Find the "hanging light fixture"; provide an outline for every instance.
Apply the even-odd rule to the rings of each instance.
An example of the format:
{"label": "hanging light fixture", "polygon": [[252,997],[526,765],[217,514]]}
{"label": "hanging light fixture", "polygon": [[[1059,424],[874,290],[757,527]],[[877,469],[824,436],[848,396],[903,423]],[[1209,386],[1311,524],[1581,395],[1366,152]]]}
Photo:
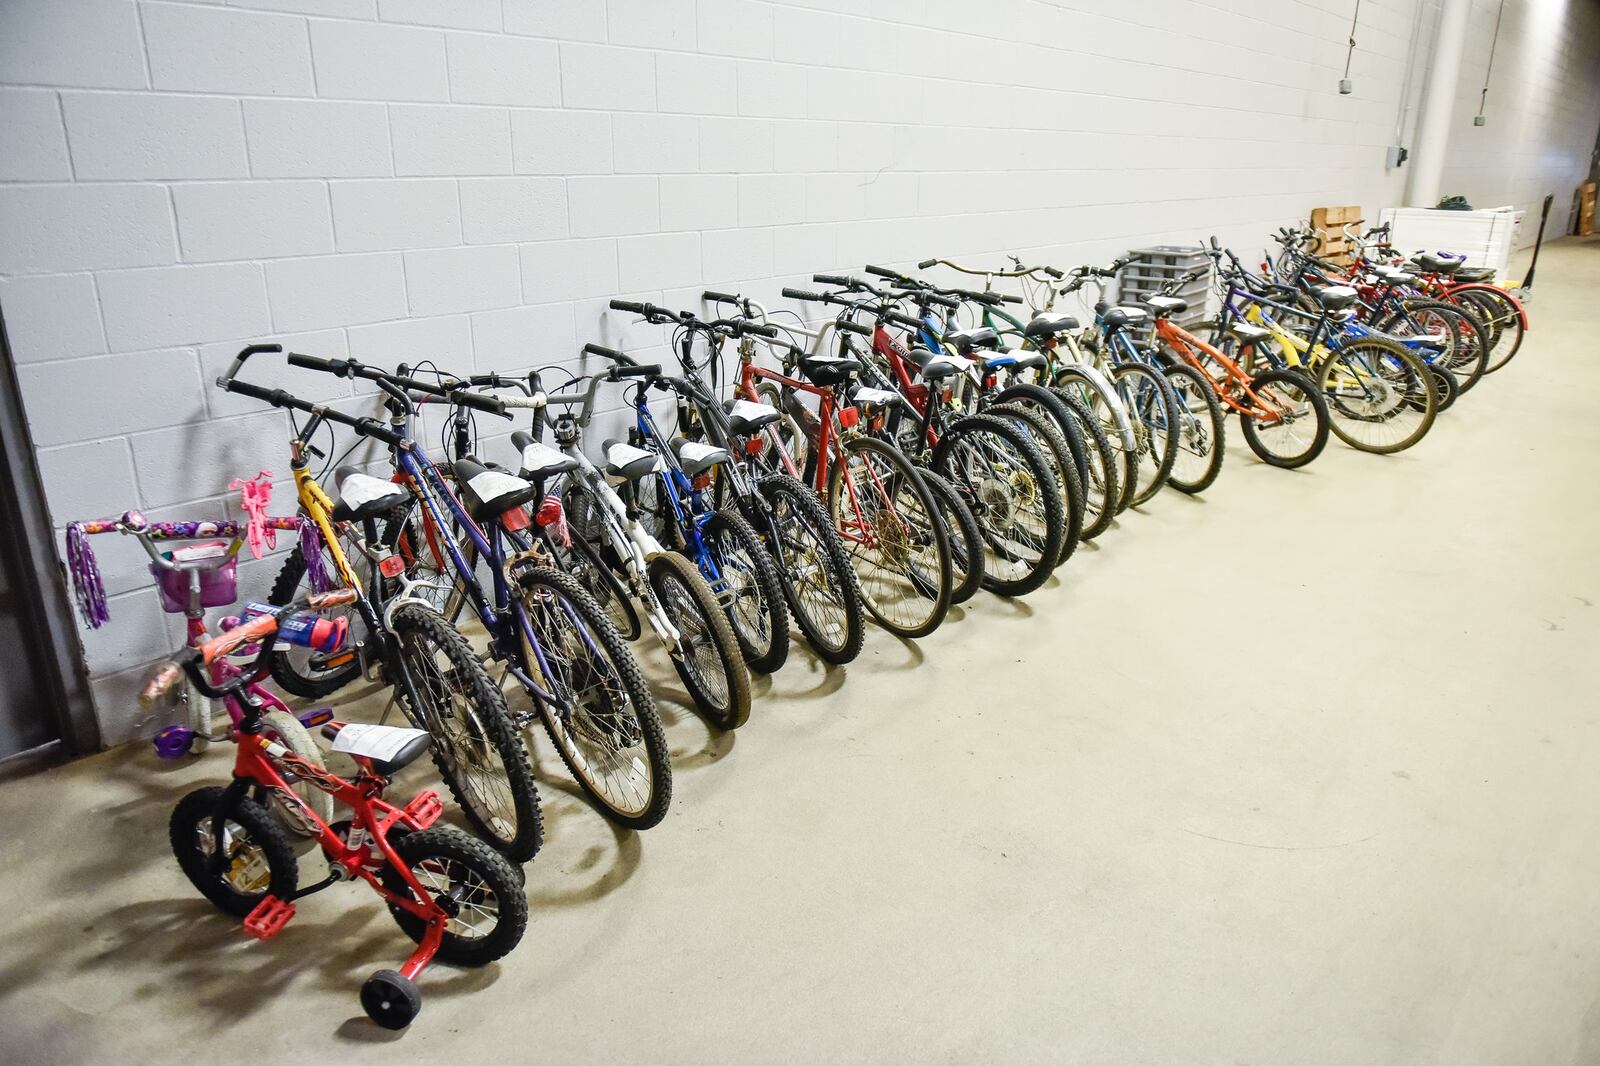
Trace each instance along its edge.
{"label": "hanging light fixture", "polygon": [[1356,0],[1352,23],[1349,35],[1346,66],[1338,87],[1340,95],[1350,95],[1353,90],[1353,83],[1350,77],[1350,68],[1356,43],[1355,34],[1359,18],[1359,12],[1361,0]]}
{"label": "hanging light fixture", "polygon": [[1474,126],[1480,127],[1486,124],[1485,110],[1487,94],[1489,90],[1489,82],[1503,16],[1505,0],[1501,0],[1497,15],[1491,43],[1491,47],[1485,73],[1485,77],[1480,99],[1480,107],[1473,120]]}

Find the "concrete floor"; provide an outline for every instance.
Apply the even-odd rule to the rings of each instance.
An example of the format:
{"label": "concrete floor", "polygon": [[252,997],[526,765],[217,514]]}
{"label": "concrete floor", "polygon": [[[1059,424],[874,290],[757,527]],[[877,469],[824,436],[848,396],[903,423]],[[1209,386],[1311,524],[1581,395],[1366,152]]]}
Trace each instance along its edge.
{"label": "concrete floor", "polygon": [[542,743],[548,844],[527,873],[534,918],[519,951],[487,971],[429,971],[422,1017],[404,1036],[380,1032],[361,1016],[355,992],[371,969],[397,964],[410,946],[369,892],[346,885],[302,902],[298,919],[274,942],[250,942],[190,889],[170,858],[164,824],[179,794],[226,772],[222,753],[166,770],[143,750],[121,750],[0,786],[0,895],[11,913],[0,959],[0,1062],[34,1063],[340,1055],[344,1061],[668,1062],[1589,1063],[1600,1061],[1599,706],[1588,669],[1600,631],[1596,480],[1600,241],[1547,248],[1527,345],[1508,370],[1485,380],[1412,452],[1382,459],[1337,444],[1304,473],[1268,469],[1236,442],[1218,484],[1199,501],[1165,493],[1024,603],[982,597],[919,647],[872,634],[857,664],[826,672],[799,656],[763,690],[748,728],[714,740],[661,684],[676,764],[676,805],[664,824],[642,836],[619,835],[578,799]]}

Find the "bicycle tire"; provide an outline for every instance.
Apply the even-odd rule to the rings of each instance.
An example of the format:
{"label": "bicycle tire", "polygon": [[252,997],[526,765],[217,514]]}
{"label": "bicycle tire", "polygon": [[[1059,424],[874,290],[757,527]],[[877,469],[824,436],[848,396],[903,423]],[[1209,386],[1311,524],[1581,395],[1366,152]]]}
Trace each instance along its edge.
{"label": "bicycle tire", "polygon": [[1521,311],[1509,296],[1494,287],[1460,289],[1454,294],[1464,299],[1470,299],[1483,309],[1484,316],[1492,331],[1491,350],[1485,366],[1485,374],[1492,373],[1504,367],[1520,351],[1526,330]]}
{"label": "bicycle tire", "polygon": [[[724,691],[719,695],[706,689],[711,669],[710,657],[697,657],[695,669],[687,665],[694,649],[677,648],[671,656],[674,667],[702,716],[715,728],[726,731],[747,723],[751,710],[750,679],[731,626],[696,565],[680,555],[668,551],[649,560],[646,572],[653,592],[685,641],[696,638],[685,634],[681,620],[687,611],[698,617],[703,645],[716,659],[715,671],[721,676]],[[697,670],[703,658],[709,674],[702,680]],[[675,585],[682,595],[669,595]]]}
{"label": "bicycle tire", "polygon": [[[1174,464],[1167,483],[1176,490],[1192,495],[1202,492],[1213,484],[1219,475],[1224,461],[1226,447],[1225,416],[1210,382],[1190,365],[1173,363],[1164,370],[1179,406],[1189,411],[1189,419],[1184,420]],[[1191,466],[1185,465],[1180,470],[1180,459],[1186,453],[1203,458],[1204,466],[1191,476]],[[1203,415],[1194,409],[1193,401],[1186,401],[1174,381],[1186,381],[1185,387],[1204,409]],[[1209,423],[1210,442],[1194,442],[1188,439],[1207,428],[1201,425],[1202,418]]]}
{"label": "bicycle tire", "polygon": [[[534,857],[542,843],[542,816],[528,753],[506,707],[502,693],[462,635],[436,612],[413,602],[396,607],[391,620],[399,657],[416,691],[434,700],[444,693],[452,708],[448,715],[436,705],[425,710],[412,707],[408,716],[432,734],[431,757],[463,814],[476,833],[511,858],[522,862]],[[505,782],[505,802],[485,803],[470,775],[475,772]],[[430,645],[434,678],[420,677],[423,661],[410,658],[413,651],[427,652]],[[409,702],[407,686],[396,677],[396,697]],[[448,663],[448,678],[438,672],[439,655]],[[501,767],[485,771],[491,751]],[[450,730],[451,722],[465,722],[461,729]],[[475,758],[478,766],[467,766],[466,758]]]}
{"label": "bicycle tire", "polygon": [[919,468],[919,473],[946,524],[951,548],[953,586],[951,604],[961,604],[972,598],[982,587],[983,565],[983,545],[982,532],[970,509],[947,479],[928,468]]}
{"label": "bicycle tire", "polygon": [[[225,875],[230,873],[248,878],[249,891],[243,891],[231,881],[214,876],[209,869],[209,855],[201,843],[202,839],[214,842],[213,818],[219,812],[228,790],[212,785],[188,793],[176,805],[169,819],[169,841],[181,870],[200,893],[221,911],[242,920],[269,894],[286,902],[292,899],[298,883],[297,859],[281,825],[266,809],[247,796],[236,796],[224,817],[224,842],[233,858]],[[267,868],[263,871],[236,867],[239,851],[235,851],[234,840],[253,844]],[[230,837],[229,823],[236,827],[239,834]]]}
{"label": "bicycle tire", "polygon": [[1089,474],[1084,481],[1084,519],[1081,539],[1087,541],[1095,539],[1109,527],[1119,509],[1122,491],[1117,468],[1118,456],[1104,427],[1079,398],[1061,389],[1053,389],[1079,425],[1085,439]]}
{"label": "bicycle tire", "polygon": [[[319,769],[326,770],[326,765],[320,749],[300,721],[288,711],[273,709],[265,712],[262,717],[264,725],[293,753]],[[311,782],[302,782],[297,785],[291,781],[289,786],[323,823],[330,823],[333,819],[334,804],[332,796]],[[269,807],[288,830],[298,836],[313,837],[317,835],[317,827],[303,823],[297,816],[287,813],[279,802],[275,802]]]}
{"label": "bicycle tire", "polygon": [[[429,880],[443,871],[452,871],[449,888],[444,892],[429,891],[437,899],[443,897],[462,912],[470,906],[481,916],[489,905],[494,906],[495,928],[485,936],[468,939],[447,926],[437,948],[437,960],[459,966],[480,967],[505,956],[521,941],[528,921],[528,904],[521,876],[505,857],[482,842],[448,825],[435,825],[425,830],[405,833],[389,840],[397,856],[406,863],[424,889],[430,889]],[[396,923],[412,939],[420,944],[428,931],[429,922],[391,902],[388,907]],[[382,879],[392,893],[415,899],[410,889],[393,866],[387,866]],[[456,881],[455,872],[475,874],[482,887],[478,888]],[[467,925],[452,916],[451,924]]]}
{"label": "bicycle tire", "polygon": [[[1149,392],[1137,386],[1129,386],[1139,391],[1132,404],[1128,405],[1138,439],[1135,487],[1131,495],[1129,507],[1137,507],[1151,500],[1166,483],[1176,459],[1178,443],[1177,435],[1170,431],[1176,400],[1165,377],[1152,367],[1139,363],[1117,365],[1112,371],[1113,380],[1118,382],[1135,379],[1146,382]],[[1157,406],[1161,407],[1159,414],[1152,409]]]}
{"label": "bicycle tire", "polygon": [[625,640],[631,642],[639,639],[643,631],[643,621],[627,587],[593,544],[576,530],[570,528],[567,544],[559,544],[553,537],[545,536],[552,556],[562,571],[570,574],[591,597]]}
{"label": "bicycle tire", "polygon": [[759,537],[743,516],[729,509],[715,510],[701,530],[701,536],[717,559],[718,568],[726,575],[729,569],[724,548],[721,552],[709,546],[721,536],[728,538],[748,560],[743,566],[745,580],[754,591],[754,608],[766,630],[764,637],[750,623],[756,620],[738,614],[732,602],[724,609],[748,668],[758,673],[771,674],[783,666],[789,653],[788,614],[786,603],[773,561]]}
{"label": "bicycle tire", "polygon": [[1068,446],[1048,414],[1011,403],[990,406],[984,412],[995,417],[1013,417],[1029,431],[1057,484],[1066,525],[1062,548],[1055,565],[1059,567],[1071,556],[1080,540],[1083,520],[1083,488]]}
{"label": "bicycle tire", "polygon": [[[794,621],[818,656],[833,665],[845,665],[859,656],[864,640],[864,610],[846,549],[817,494],[786,473],[768,473],[755,486],[769,508],[779,550],[773,557],[781,564],[777,571]],[[817,613],[824,604],[831,604],[838,614],[834,620],[823,620]],[[805,594],[812,589],[818,602],[814,605]],[[798,542],[801,537],[812,542],[809,547]],[[820,576],[821,581],[810,581],[812,573]],[[793,516],[785,522],[784,511]]]}
{"label": "bicycle tire", "polygon": [[[280,688],[289,693],[307,699],[321,699],[344,687],[360,675],[361,665],[357,657],[352,656],[349,662],[330,670],[312,672],[302,662],[310,660],[317,654],[314,650],[286,644],[283,648],[274,648],[269,661],[271,675]],[[286,556],[268,596],[268,602],[274,606],[285,606],[295,601],[306,574],[306,563],[298,543]]]}
{"label": "bicycle tire", "polygon": [[[951,482],[971,509],[983,533],[986,554],[983,587],[1000,596],[1011,597],[1022,596],[1039,588],[1054,569],[1066,532],[1066,518],[1046,460],[1026,433],[1005,421],[982,414],[965,416],[946,429],[933,453],[932,467]],[[1033,511],[1033,501],[1037,501],[1040,530],[1036,536],[1028,534],[1028,546],[1038,559],[1031,563],[1006,546],[1010,543],[1020,505]],[[968,443],[983,434],[1004,443],[1004,450],[1015,454],[1015,469],[998,478],[993,460],[985,460],[978,446]],[[1003,555],[1021,566],[1002,575],[989,560]],[[958,459],[965,474],[955,472]],[[957,453],[961,445],[968,444],[964,452]],[[990,477],[981,478],[985,466]]]}
{"label": "bicycle tire", "polygon": [[1132,421],[1113,390],[1109,395],[1101,389],[1100,383],[1074,366],[1067,365],[1056,372],[1055,387],[1071,395],[1075,386],[1079,391],[1078,397],[1101,427],[1103,433],[1114,452],[1114,463],[1118,492],[1112,518],[1131,507],[1137,480],[1138,451]]}
{"label": "bicycle tire", "polygon": [[[1330,416],[1330,428],[1335,436],[1351,447],[1374,454],[1393,454],[1412,447],[1424,437],[1432,426],[1437,412],[1431,379],[1424,362],[1400,344],[1377,337],[1364,337],[1344,342],[1339,349],[1324,356],[1317,367],[1317,387],[1324,397]],[[1378,365],[1390,367],[1391,373],[1402,378],[1402,388],[1396,389],[1384,382],[1384,390],[1395,395],[1382,397],[1382,406],[1365,412],[1359,408],[1358,403],[1375,404],[1372,399],[1340,395],[1344,378],[1353,378],[1366,391],[1363,378],[1371,379],[1372,370],[1347,371],[1337,382],[1338,368],[1352,365],[1352,352],[1379,353]],[[1403,410],[1416,410],[1421,416],[1414,429],[1397,440],[1378,442],[1358,438],[1351,426],[1385,424],[1399,416]],[[1341,422],[1341,417],[1349,419],[1350,427]]]}
{"label": "bicycle tire", "polygon": [[[930,492],[904,453],[889,443],[871,437],[852,437],[841,444],[841,453],[829,468],[827,508],[851,559],[864,609],[884,628],[901,638],[917,638],[935,631],[947,615],[954,583],[947,529],[936,519],[936,508]],[[916,507],[897,509],[893,497],[883,500],[880,491],[885,479],[872,474],[866,487],[852,474],[846,491],[846,470],[853,457],[869,455],[860,461],[886,468],[890,482],[908,489]],[[855,523],[876,525],[872,536],[876,547],[844,534],[845,507],[850,506]],[[907,613],[904,619],[888,617],[890,598],[917,606],[916,614]],[[920,555],[932,551],[931,565],[918,565]],[[894,574],[892,580],[879,574]]]}
{"label": "bicycle tire", "polygon": [[[563,648],[574,675],[565,680],[569,701],[585,715],[581,729],[559,720],[555,710],[540,701],[539,712],[545,730],[568,772],[607,818],[629,829],[642,830],[655,826],[665,817],[670,805],[672,785],[670,750],[652,695],[634,656],[603,610],[571,575],[552,567],[536,566],[516,573],[519,595],[548,665]],[[580,746],[579,737],[602,737],[614,742],[618,734],[630,738],[635,732],[643,755],[642,767],[649,784],[647,796],[626,806],[612,796],[612,790],[597,783],[591,767],[596,760]],[[576,631],[563,611],[561,632],[557,632],[533,594],[541,585],[567,602],[588,630],[587,639]],[[608,706],[602,709],[591,708],[584,696],[596,690]],[[537,661],[524,633],[522,638],[526,660],[531,664]],[[595,746],[620,761],[617,744]],[[631,708],[631,723],[614,719],[630,712],[613,710],[618,704]],[[595,646],[605,656],[609,670],[594,662]],[[637,754],[628,757],[627,767],[636,769]]]}
{"label": "bicycle tire", "polygon": [[1325,448],[1330,432],[1330,419],[1323,397],[1311,380],[1298,372],[1273,369],[1258,375],[1250,381],[1250,387],[1259,397],[1265,390],[1270,398],[1278,396],[1278,390],[1296,389],[1312,412],[1314,427],[1310,443],[1306,448],[1286,453],[1274,448],[1268,438],[1262,436],[1263,425],[1247,412],[1240,412],[1241,431],[1249,447],[1264,463],[1286,469],[1294,469],[1305,465],[1317,458]]}

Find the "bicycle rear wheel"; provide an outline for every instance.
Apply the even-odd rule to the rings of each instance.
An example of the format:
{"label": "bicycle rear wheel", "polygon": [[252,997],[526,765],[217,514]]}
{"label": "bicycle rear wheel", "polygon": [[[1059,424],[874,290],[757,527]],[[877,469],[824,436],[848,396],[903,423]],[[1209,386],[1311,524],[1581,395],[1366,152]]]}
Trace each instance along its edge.
{"label": "bicycle rear wheel", "polygon": [[626,644],[588,594],[570,575],[548,567],[534,567],[516,573],[518,596],[538,644],[537,655],[525,632],[522,636],[525,659],[531,670],[543,661],[542,678],[569,704],[566,710],[541,703],[539,709],[546,731],[570,773],[606,816],[618,824],[641,831],[660,823],[670,804],[672,777],[667,741],[648,686]]}
{"label": "bicycle rear wheel", "polygon": [[947,479],[931,470],[919,468],[918,473],[929,490],[940,518],[944,523],[950,540],[953,583],[951,602],[957,604],[966,602],[982,587],[984,548],[982,532],[970,509]]}
{"label": "bicycle rear wheel", "polygon": [[837,530],[850,555],[866,610],[886,629],[898,636],[912,638],[928,635],[942,623],[948,611],[954,584],[948,535],[929,491],[903,454],[887,442],[857,436],[842,443],[836,451],[829,472],[827,502]]}
{"label": "bicycle rear wheel", "polygon": [[1056,563],[1059,567],[1070,557],[1080,540],[1083,520],[1083,491],[1077,468],[1066,443],[1048,414],[1010,402],[985,408],[986,415],[1007,419],[1029,434],[1057,485],[1066,525],[1062,548]]}

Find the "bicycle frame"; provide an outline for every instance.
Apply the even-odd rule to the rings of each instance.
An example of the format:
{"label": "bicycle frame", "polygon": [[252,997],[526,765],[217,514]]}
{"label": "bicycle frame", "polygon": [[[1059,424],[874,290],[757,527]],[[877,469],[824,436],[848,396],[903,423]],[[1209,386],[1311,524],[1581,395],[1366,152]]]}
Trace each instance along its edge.
{"label": "bicycle frame", "polygon": [[657,444],[653,449],[659,457],[661,466],[656,475],[671,509],[673,520],[683,540],[686,555],[694,561],[715,591],[723,587],[724,580],[714,554],[704,542],[702,530],[714,511],[703,498],[701,489],[694,486],[666,445],[667,438],[661,434],[642,396],[636,406],[636,428],[643,442]]}
{"label": "bicycle frame", "polygon": [[[1250,378],[1235,361],[1223,352],[1165,318],[1156,318],[1154,335],[1209,381],[1219,400],[1239,415],[1265,422],[1281,422],[1286,413],[1275,408],[1251,388]],[[1221,378],[1212,373],[1196,349],[1208,360],[1220,365],[1223,371]],[[1243,395],[1245,403],[1234,398]]]}

